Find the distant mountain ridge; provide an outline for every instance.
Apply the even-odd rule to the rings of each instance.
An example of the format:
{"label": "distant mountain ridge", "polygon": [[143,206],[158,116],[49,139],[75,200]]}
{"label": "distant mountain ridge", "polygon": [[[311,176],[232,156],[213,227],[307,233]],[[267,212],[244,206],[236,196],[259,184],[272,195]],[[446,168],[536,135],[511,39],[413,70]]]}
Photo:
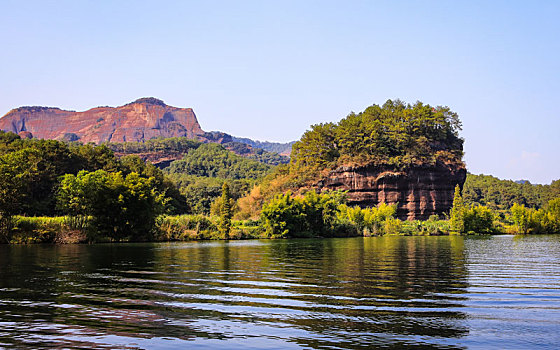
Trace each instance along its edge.
{"label": "distant mountain ridge", "polygon": [[[167,105],[162,100],[152,97],[145,97],[118,107],[97,107],[81,112],[60,109],[55,107],[30,106],[15,108],[0,118],[0,130],[13,132],[27,138],[55,139],[59,140],[101,143],[108,142],[144,142],[152,139],[161,138],[184,137],[201,141],[226,144],[242,153],[249,153],[252,148],[258,148],[273,152],[289,155],[292,143],[280,143],[256,141],[245,138],[238,138],[222,132],[206,132],[202,129],[192,108],[180,108]],[[241,147],[239,143],[249,146]]]}
{"label": "distant mountain ridge", "polygon": [[292,146],[296,141],[285,143],[272,142],[264,141],[258,141],[247,138],[243,138],[232,136],[233,141],[247,144],[253,147],[260,148],[265,150],[269,152],[273,152],[288,156],[290,155]]}

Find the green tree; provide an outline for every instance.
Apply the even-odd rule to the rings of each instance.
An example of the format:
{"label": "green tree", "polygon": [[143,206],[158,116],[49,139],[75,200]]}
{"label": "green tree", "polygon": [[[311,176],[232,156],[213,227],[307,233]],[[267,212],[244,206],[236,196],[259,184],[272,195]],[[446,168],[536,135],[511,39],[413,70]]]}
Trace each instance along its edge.
{"label": "green tree", "polygon": [[296,237],[314,237],[318,236],[327,237],[335,235],[339,216],[340,218],[339,208],[345,200],[344,193],[338,192],[331,192],[318,194],[314,191],[309,191],[303,196],[293,197],[290,192],[284,194],[280,194],[264,204],[261,213],[261,218],[264,223],[267,234],[271,237],[279,237],[283,238]]}
{"label": "green tree", "polygon": [[231,222],[233,214],[232,200],[228,183],[224,182],[222,189],[222,194],[220,199],[221,205],[219,226],[219,230],[226,240],[229,238],[229,234],[231,230]]}
{"label": "green tree", "polygon": [[12,224],[12,216],[20,212],[22,206],[27,198],[27,189],[30,185],[36,173],[38,160],[36,152],[30,149],[24,149],[0,156],[0,242],[8,242],[11,234]]}
{"label": "green tree", "polygon": [[453,204],[450,215],[451,227],[454,230],[460,233],[465,233],[465,227],[464,223],[465,213],[466,210],[459,185],[456,185],[454,193]]}
{"label": "green tree", "polygon": [[548,202],[547,209],[548,214],[550,223],[549,229],[549,233],[560,233],[560,197],[558,197]]}
{"label": "green tree", "polygon": [[476,205],[471,205],[471,207],[465,210],[464,215],[463,222],[464,232],[487,233],[492,233],[494,230],[494,216],[492,212],[489,208],[485,206]]}
{"label": "green tree", "polygon": [[155,225],[155,219],[163,210],[165,202],[164,196],[156,191],[154,184],[155,178],[144,178],[133,172],[123,177],[122,172],[111,173],[101,170],[93,172],[81,171],[76,175],[68,174],[63,176],[57,195],[57,200],[60,208],[67,213],[72,215],[93,216],[92,224],[96,231],[90,238],[94,239],[96,235],[103,235],[118,240],[126,239],[141,240],[149,238]]}
{"label": "green tree", "polygon": [[522,205],[515,203],[511,208],[511,212],[513,221],[519,233],[525,233],[523,234],[529,233],[529,230],[531,222],[531,213],[529,209]]}
{"label": "green tree", "polygon": [[303,205],[301,200],[297,198],[293,198],[291,192],[288,192],[283,194],[279,194],[263,205],[261,213],[261,218],[264,224],[268,236],[274,238],[280,238],[299,237],[307,235],[305,231],[305,215],[303,209]]}
{"label": "green tree", "polygon": [[291,164],[294,169],[301,171],[320,170],[349,163],[381,163],[404,167],[418,163],[453,162],[462,166],[463,142],[458,133],[461,129],[461,123],[457,115],[447,107],[435,107],[419,102],[412,105],[399,100],[387,100],[383,106],[372,105],[359,114],[351,113],[339,122],[314,125],[292,146]]}

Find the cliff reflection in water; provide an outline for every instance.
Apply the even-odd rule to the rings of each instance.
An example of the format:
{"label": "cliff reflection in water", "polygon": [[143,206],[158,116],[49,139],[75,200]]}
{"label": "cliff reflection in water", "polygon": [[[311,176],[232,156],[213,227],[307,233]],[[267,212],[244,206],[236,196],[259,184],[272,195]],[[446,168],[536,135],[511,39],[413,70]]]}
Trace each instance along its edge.
{"label": "cliff reflection in water", "polygon": [[462,296],[466,288],[466,272],[464,264],[463,239],[459,237],[385,237],[381,238],[276,241],[267,243],[249,242],[231,246],[218,243],[201,244],[197,247],[188,246],[178,250],[174,244],[157,250],[156,258],[166,275],[196,283],[170,289],[181,291],[172,305],[179,307],[192,307],[206,309],[208,313],[219,312],[220,318],[244,320],[248,317],[253,321],[303,331],[301,338],[296,336],[290,340],[306,346],[365,346],[376,342],[400,344],[417,343],[419,337],[458,337],[468,332],[461,320],[465,317],[460,311]]}
{"label": "cliff reflection in water", "polygon": [[0,321],[4,326],[0,334],[0,345],[44,347],[49,346],[128,346],[140,348],[177,345],[188,340],[192,344],[211,347],[227,341],[228,347],[262,346],[323,348],[327,347],[362,348],[382,345],[392,347],[415,345],[450,348],[457,343],[445,341],[468,334],[462,311],[462,295],[467,287],[463,237],[382,237],[376,238],[190,243],[121,245],[0,247]]}

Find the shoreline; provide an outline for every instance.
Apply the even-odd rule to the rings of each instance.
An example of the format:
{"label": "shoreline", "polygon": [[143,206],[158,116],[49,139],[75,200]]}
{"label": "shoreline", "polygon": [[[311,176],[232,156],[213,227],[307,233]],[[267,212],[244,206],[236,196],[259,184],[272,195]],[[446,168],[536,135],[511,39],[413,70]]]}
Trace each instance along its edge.
{"label": "shoreline", "polygon": [[[226,235],[218,231],[214,225],[217,218],[198,215],[191,216],[168,216],[160,218],[155,230],[151,235],[144,240],[133,240],[127,239],[117,240],[104,236],[96,235],[88,225],[87,220],[70,217],[15,217],[12,231],[1,244],[10,245],[45,244],[59,245],[74,244],[133,243],[158,243],[212,241],[273,240],[280,239],[312,239],[397,236],[411,237],[426,236],[434,237],[443,236],[480,236],[558,234],[553,232],[547,233],[529,233],[509,232],[497,229],[493,232],[475,233],[477,232],[461,233],[448,230],[439,230],[449,224],[444,220],[430,222],[426,221],[402,221],[401,232],[377,234],[364,230],[361,234],[357,231],[349,232],[340,232],[327,236],[315,235],[307,233],[292,237],[271,236],[266,233],[264,226],[257,221],[248,220],[242,221],[234,221],[230,232]],[[428,225],[432,225],[430,232],[424,228]],[[207,225],[200,225],[203,221]]]}

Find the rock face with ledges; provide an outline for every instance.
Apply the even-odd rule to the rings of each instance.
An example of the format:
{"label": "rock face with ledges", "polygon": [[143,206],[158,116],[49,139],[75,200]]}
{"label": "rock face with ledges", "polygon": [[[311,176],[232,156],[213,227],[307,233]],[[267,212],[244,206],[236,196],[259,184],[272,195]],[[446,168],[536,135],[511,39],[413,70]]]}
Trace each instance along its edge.
{"label": "rock face with ledges", "polygon": [[322,190],[341,190],[348,191],[348,199],[349,205],[358,205],[362,207],[371,207],[383,202],[389,204],[397,204],[396,216],[402,220],[426,220],[432,215],[441,215],[448,212],[452,206],[454,189],[457,184],[462,187],[466,178],[466,170],[464,166],[456,167],[440,164],[432,166],[416,166],[404,171],[396,171],[390,167],[373,165],[360,167],[340,167],[330,172],[328,176],[318,183],[318,187]]}
{"label": "rock face with ledges", "polygon": [[0,130],[9,131],[19,134],[23,132],[27,135],[29,133],[36,138],[100,143],[105,142],[143,141],[159,137],[186,137],[194,139],[203,138],[205,133],[201,128],[194,113],[191,108],[179,108],[166,105],[163,101],[153,98],[143,98],[119,107],[98,107],[82,112],[69,111],[48,107],[22,107],[14,109],[0,119]]}

